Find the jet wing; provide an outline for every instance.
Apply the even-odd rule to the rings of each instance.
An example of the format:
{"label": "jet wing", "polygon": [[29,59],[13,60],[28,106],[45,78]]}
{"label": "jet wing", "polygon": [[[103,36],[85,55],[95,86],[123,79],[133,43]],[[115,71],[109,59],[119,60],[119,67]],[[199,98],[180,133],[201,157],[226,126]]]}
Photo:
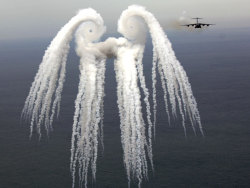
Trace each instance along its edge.
{"label": "jet wing", "polygon": [[205,26],[216,25],[214,24],[210,24],[204,23],[200,23],[201,26]]}
{"label": "jet wing", "polygon": [[186,26],[188,27],[191,26],[195,26],[197,24],[187,24],[183,25],[180,26]]}

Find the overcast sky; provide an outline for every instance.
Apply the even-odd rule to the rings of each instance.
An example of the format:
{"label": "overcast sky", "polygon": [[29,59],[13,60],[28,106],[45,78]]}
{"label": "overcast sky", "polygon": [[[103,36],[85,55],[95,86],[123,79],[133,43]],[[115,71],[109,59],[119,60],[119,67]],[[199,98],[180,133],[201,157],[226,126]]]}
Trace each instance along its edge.
{"label": "overcast sky", "polygon": [[15,39],[38,38],[50,37],[54,36],[57,32],[79,9],[91,7],[101,14],[107,27],[107,32],[112,32],[116,31],[117,21],[122,11],[132,4],[137,4],[145,6],[149,11],[153,13],[160,23],[165,29],[171,28],[171,22],[178,19],[185,10],[187,16],[194,17],[201,17],[205,18],[202,22],[216,23],[216,28],[250,27],[250,0],[135,0],[75,0],[0,0],[0,40],[7,39]]}

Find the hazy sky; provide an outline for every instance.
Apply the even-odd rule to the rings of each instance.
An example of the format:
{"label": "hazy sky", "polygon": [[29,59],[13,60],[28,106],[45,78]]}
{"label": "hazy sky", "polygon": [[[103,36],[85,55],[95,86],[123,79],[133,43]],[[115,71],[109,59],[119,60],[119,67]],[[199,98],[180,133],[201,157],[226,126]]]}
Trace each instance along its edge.
{"label": "hazy sky", "polygon": [[211,23],[216,23],[216,28],[245,27],[250,27],[250,0],[136,0],[102,0],[38,0],[0,0],[0,40],[7,39],[19,39],[43,37],[53,37],[57,32],[71,17],[75,15],[76,11],[82,8],[86,8],[91,7],[101,14],[107,26],[107,31],[112,32],[116,31],[117,21],[122,11],[127,8],[128,5],[135,4],[143,5],[151,12],[155,15],[165,29],[171,28],[171,22],[178,19],[184,11],[191,17],[204,17],[206,22]]}

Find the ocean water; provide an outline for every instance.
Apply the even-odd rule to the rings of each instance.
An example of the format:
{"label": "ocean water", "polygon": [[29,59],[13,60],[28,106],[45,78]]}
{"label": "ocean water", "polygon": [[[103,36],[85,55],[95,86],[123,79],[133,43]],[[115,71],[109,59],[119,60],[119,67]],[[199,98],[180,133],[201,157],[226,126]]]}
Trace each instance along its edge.
{"label": "ocean water", "polygon": [[[250,28],[237,28],[239,29],[216,30],[207,30],[200,32],[178,31],[166,31],[177,56],[187,73],[197,102],[205,132],[205,137],[195,136],[189,126],[188,135],[186,139],[179,120],[172,120],[169,126],[162,101],[163,95],[159,82],[157,88],[158,110],[157,119],[156,136],[153,142],[154,165],[155,171],[149,171],[149,179],[144,181],[142,187],[150,188],[177,187],[249,187],[250,181],[249,175],[250,169],[250,48]],[[72,124],[74,109],[74,101],[76,96],[79,78],[79,72],[78,68],[79,60],[75,53],[73,44],[68,58],[66,80],[62,96],[61,111],[59,119],[55,120],[53,132],[48,139],[45,134],[40,143],[36,134],[29,140],[29,124],[19,120],[24,102],[45,50],[51,39],[37,39],[5,41],[0,41],[0,187],[7,188],[57,188],[71,187],[71,176],[69,168]],[[104,141],[104,151],[99,150],[96,182],[89,181],[89,187],[112,188],[124,188],[128,186],[123,162],[120,138],[119,117],[117,104],[115,75],[112,60],[108,60],[107,67],[105,88]],[[151,66],[152,54],[151,44],[148,40],[144,58],[144,71],[148,83],[147,87],[151,90]],[[136,182],[130,187],[137,187]]]}

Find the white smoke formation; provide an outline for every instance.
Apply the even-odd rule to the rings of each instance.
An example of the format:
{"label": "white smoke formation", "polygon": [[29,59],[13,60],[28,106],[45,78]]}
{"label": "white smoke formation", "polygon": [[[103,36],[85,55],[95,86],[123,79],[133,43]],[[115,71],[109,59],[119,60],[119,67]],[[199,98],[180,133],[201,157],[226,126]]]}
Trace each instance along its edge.
{"label": "white smoke formation", "polygon": [[[133,5],[123,12],[118,22],[118,31],[126,38],[109,38],[103,42],[97,42],[105,31],[101,16],[92,9],[85,9],[78,12],[57,34],[46,51],[24,106],[22,117],[30,120],[30,137],[35,129],[41,138],[41,126],[44,125],[48,135],[52,128],[52,124],[55,113],[59,114],[62,88],[65,78],[65,71],[66,61],[69,49],[69,43],[75,30],[76,46],[76,52],[80,59],[80,79],[77,97],[75,101],[75,110],[72,135],[71,150],[71,159],[72,187],[74,187],[77,179],[76,174],[78,168],[78,176],[79,186],[87,187],[88,174],[90,169],[94,181],[96,177],[96,165],[99,143],[103,137],[103,108],[105,69],[106,58],[115,57],[115,68],[117,84],[118,105],[120,117],[121,139],[123,150],[123,155],[129,186],[132,179],[138,181],[138,187],[141,187],[142,180],[148,176],[148,160],[153,171],[152,136],[155,131],[157,102],[156,97],[156,73],[159,73],[164,95],[166,111],[170,122],[170,113],[175,117],[180,114],[184,131],[186,136],[186,127],[185,122],[188,117],[195,133],[197,125],[203,135],[198,109],[186,74],[176,57],[168,39],[155,17],[143,7]],[[151,36],[153,45],[153,61],[152,72],[153,124],[151,120],[151,113],[148,90],[143,72],[143,56],[148,29]],[[144,120],[141,101],[145,101],[146,115]]]}
{"label": "white smoke formation", "polygon": [[22,117],[30,120],[30,137],[32,137],[34,126],[41,139],[41,125],[44,125],[48,135],[52,128],[52,124],[55,113],[59,114],[62,89],[65,78],[65,70],[67,57],[69,49],[69,43],[76,28],[80,27],[76,33],[77,53],[81,58],[80,63],[80,78],[79,89],[75,105],[75,111],[72,138],[71,159],[71,168],[74,188],[76,165],[78,161],[79,175],[79,183],[85,182],[85,186],[87,186],[87,180],[88,168],[91,167],[93,180],[95,178],[97,153],[98,135],[102,138],[102,128],[99,130],[103,116],[104,78],[106,56],[94,48],[90,47],[93,41],[97,41],[105,31],[102,18],[94,9],[85,9],[79,11],[77,15],[72,18],[57,34],[46,51],[34,81],[33,82],[22,113]]}
{"label": "white smoke formation", "polygon": [[[156,116],[156,69],[158,69],[164,93],[164,98],[167,116],[170,118],[169,111],[171,110],[173,116],[176,117],[178,109],[182,120],[182,124],[186,136],[186,128],[185,121],[188,117],[196,134],[196,126],[198,126],[203,136],[203,133],[198,110],[196,102],[192,92],[188,78],[183,68],[176,58],[170,42],[155,17],[141,6],[133,5],[123,12],[118,22],[118,31],[133,43],[142,43],[141,36],[139,42],[137,36],[145,33],[142,27],[137,28],[139,20],[147,25],[152,39],[153,47],[153,64],[152,73],[153,103],[154,121],[153,125],[155,128]],[[130,77],[143,77],[140,69],[141,66],[137,66],[139,74],[135,71],[131,71],[135,69],[130,63],[135,59],[140,62],[142,58],[137,58],[138,54],[142,54],[143,48],[142,46],[135,55],[136,50],[130,47],[130,49],[122,50],[118,56],[122,54],[124,58],[116,62],[116,67],[127,71],[123,73],[121,71],[117,70],[118,84],[118,102],[120,109],[123,148],[124,152],[124,161],[127,171],[128,178],[130,182],[130,177],[136,177],[139,188],[143,176],[147,177],[147,165],[144,147],[148,148],[148,155],[151,161],[152,159],[151,134],[151,124],[149,120],[148,135],[148,142],[146,142],[145,133],[145,125],[142,117],[139,111],[141,110],[140,102],[136,102],[139,106],[131,104],[132,99],[133,101],[139,100],[140,94],[135,83],[137,79],[131,80],[123,81],[123,86],[118,79],[125,80]],[[141,85],[144,91],[146,104],[148,104],[147,98],[147,90],[145,85],[140,78]],[[136,94],[125,93],[131,90]],[[147,111],[149,117],[151,113]],[[136,125],[132,125],[131,120]],[[130,64],[131,67],[127,68]]]}
{"label": "white smoke formation", "polygon": [[69,43],[72,39],[72,35],[75,30],[82,22],[87,21],[91,21],[95,23],[100,26],[103,25],[103,21],[100,15],[96,13],[96,11],[92,9],[85,9],[79,11],[77,15],[75,16],[60,30],[47,49],[31,87],[22,112],[22,118],[30,120],[30,137],[32,136],[35,125],[36,132],[40,135],[38,136],[41,137],[41,125],[44,125],[48,135],[52,128],[52,124],[55,113],[59,114],[60,107],[61,95],[65,78],[65,70],[67,57],[69,49]]}
{"label": "white smoke formation", "polygon": [[[121,131],[121,138],[124,154],[124,159],[128,180],[130,185],[131,178],[136,178],[140,188],[143,177],[147,178],[148,167],[147,160],[147,156],[149,159],[153,169],[152,143],[151,139],[152,135],[152,127],[150,106],[149,99],[149,93],[145,82],[145,78],[143,74],[143,66],[142,62],[147,29],[142,17],[134,16],[127,19],[122,17],[118,22],[118,30],[121,24],[125,29],[123,35],[130,41],[126,41],[127,45],[119,48],[118,50],[117,57],[115,64],[116,77],[118,86],[117,85],[118,104],[120,113],[121,125],[120,123]],[[144,101],[146,105],[147,123],[144,122],[141,104],[141,96],[139,86],[141,87],[144,95]]]}
{"label": "white smoke formation", "polygon": [[91,168],[92,174],[92,178],[95,180],[98,145],[98,134],[101,138],[102,143],[102,132],[103,110],[104,85],[106,56],[100,52],[97,48],[91,46],[92,42],[98,40],[101,34],[105,31],[103,26],[94,27],[98,25],[92,22],[88,22],[81,25],[81,26],[76,33],[76,50],[77,54],[80,58],[80,79],[77,97],[75,103],[75,111],[72,135],[71,156],[71,168],[73,183],[73,188],[75,184],[75,176],[77,165],[78,163],[79,177],[79,183],[81,188],[83,183],[87,186],[88,169]]}
{"label": "white smoke formation", "polygon": [[[140,99],[141,99],[140,91],[138,85],[138,76],[140,81],[143,80],[141,84],[143,89],[147,94],[145,98],[146,104],[149,109],[148,97],[148,93],[144,82],[144,78],[142,74],[141,60],[138,56],[141,49],[141,45],[129,45],[124,47],[119,48],[118,53],[118,57],[115,63],[116,78],[118,86],[117,87],[118,103],[120,114],[120,118],[121,138],[124,154],[124,161],[126,169],[129,182],[130,183],[131,177],[136,177],[139,182],[139,188],[143,177],[147,177],[147,160],[146,156],[147,152],[151,162],[152,162],[152,151],[151,142],[148,145],[145,131],[146,128],[142,112]],[[149,111],[148,118],[149,124],[152,124],[150,118],[150,109]],[[149,140],[151,141],[151,132],[149,135]]]}
{"label": "white smoke formation", "polygon": [[[203,134],[198,110],[196,102],[192,92],[191,87],[186,74],[183,68],[180,64],[175,55],[170,42],[164,32],[160,25],[154,16],[150,12],[146,11],[144,7],[133,5],[123,12],[119,20],[118,25],[118,31],[123,34],[127,39],[132,37],[128,34],[129,30],[126,26],[126,21],[132,17],[142,17],[148,27],[152,39],[153,47],[153,85],[153,90],[154,95],[156,94],[155,87],[156,81],[155,77],[156,67],[158,67],[158,71],[162,82],[163,89],[165,93],[166,112],[169,113],[168,107],[168,103],[170,104],[172,115],[175,116],[177,115],[177,109],[178,109],[182,119],[182,122],[185,133],[186,134],[185,120],[187,116],[190,119],[194,132],[196,132],[195,126],[198,126],[202,134]],[[154,96],[154,102],[156,99]]]}

